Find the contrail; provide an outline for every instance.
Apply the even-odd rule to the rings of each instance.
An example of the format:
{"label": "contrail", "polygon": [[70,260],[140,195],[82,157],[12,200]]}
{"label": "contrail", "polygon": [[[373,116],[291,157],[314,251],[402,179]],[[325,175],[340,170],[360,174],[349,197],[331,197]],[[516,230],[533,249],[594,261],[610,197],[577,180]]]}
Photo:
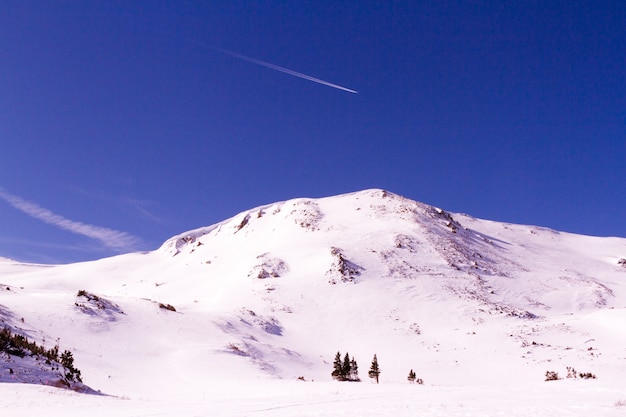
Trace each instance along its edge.
{"label": "contrail", "polygon": [[184,38],[188,41],[233,57],[278,71],[297,77],[334,88],[355,94],[359,93],[354,90],[316,78],[308,75],[273,64],[260,60],[246,56],[224,49],[220,48],[189,38]]}
{"label": "contrail", "polygon": [[139,239],[127,233],[115,230],[70,220],[36,204],[25,200],[0,188],[0,198],[4,200],[12,206],[30,216],[43,222],[73,233],[82,235],[99,241],[107,247],[117,250],[130,250],[138,244]]}

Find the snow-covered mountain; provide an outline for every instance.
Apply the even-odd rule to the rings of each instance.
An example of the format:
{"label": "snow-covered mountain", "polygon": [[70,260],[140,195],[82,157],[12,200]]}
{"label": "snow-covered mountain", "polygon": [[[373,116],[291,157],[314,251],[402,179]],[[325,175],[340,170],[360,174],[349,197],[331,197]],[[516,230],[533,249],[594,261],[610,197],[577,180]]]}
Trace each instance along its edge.
{"label": "snow-covered mountain", "polygon": [[[382,370],[381,382],[405,383],[410,368],[429,386],[498,386],[543,381],[546,370],[566,375],[566,366],[593,373],[609,383],[619,383],[626,371],[626,239],[581,236],[533,226],[506,224],[452,213],[381,190],[366,191],[319,199],[296,199],[255,208],[217,224],[175,236],[154,252],[129,254],[90,262],[58,266],[23,264],[0,258],[0,318],[5,325],[39,343],[71,350],[86,385],[108,394],[135,398],[192,397],[206,393],[208,380],[225,384],[276,379],[329,381],[335,352],[348,353],[359,362],[361,379],[366,380],[371,357],[376,353]],[[52,377],[41,363],[25,362],[5,354],[0,357],[0,381],[49,382]]]}

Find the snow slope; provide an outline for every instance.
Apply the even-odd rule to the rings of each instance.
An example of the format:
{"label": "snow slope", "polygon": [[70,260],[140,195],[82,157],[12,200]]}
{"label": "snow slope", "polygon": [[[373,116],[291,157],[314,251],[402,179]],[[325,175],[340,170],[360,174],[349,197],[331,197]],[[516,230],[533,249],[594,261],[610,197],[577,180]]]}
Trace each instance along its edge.
{"label": "snow slope", "polygon": [[[58,339],[61,349],[71,349],[87,385],[124,400],[67,393],[53,401],[135,410],[132,415],[158,407],[203,415],[211,404],[222,406],[221,414],[246,415],[258,405],[266,415],[302,415],[306,409],[317,415],[335,415],[323,404],[336,400],[348,409],[362,409],[364,415],[378,415],[371,398],[392,399],[411,415],[410,403],[417,394],[442,402],[420,410],[438,415],[455,415],[473,407],[487,415],[512,414],[506,403],[540,416],[531,406],[521,407],[530,397],[546,399],[536,405],[566,416],[564,409],[578,403],[570,416],[591,408],[596,413],[624,412],[619,402],[626,399],[623,381],[626,369],[626,239],[580,236],[532,226],[506,224],[455,214],[381,190],[366,191],[320,199],[297,199],[255,208],[217,224],[175,236],[154,252],[129,254],[96,261],[61,266],[27,265],[0,258],[0,320],[16,331],[51,345]],[[2,393],[0,403],[30,413],[40,401],[49,401],[52,388],[0,383],[0,390],[20,396],[20,405]],[[361,384],[329,382],[333,358],[337,350],[355,357],[360,367]],[[0,381],[47,382],[14,362],[6,355],[0,358]],[[543,381],[547,369],[566,376],[566,366],[598,375],[596,380]],[[375,352],[382,368],[381,386],[372,386],[366,373]],[[416,388],[405,381],[410,368],[426,383]],[[493,391],[492,403],[475,397]],[[9,379],[6,370],[16,368]]]}

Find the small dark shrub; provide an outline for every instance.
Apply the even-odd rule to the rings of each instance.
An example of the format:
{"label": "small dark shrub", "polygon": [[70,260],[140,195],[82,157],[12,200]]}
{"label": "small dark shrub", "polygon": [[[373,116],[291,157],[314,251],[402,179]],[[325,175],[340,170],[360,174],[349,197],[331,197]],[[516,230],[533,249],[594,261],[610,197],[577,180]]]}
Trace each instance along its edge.
{"label": "small dark shrub", "polygon": [[553,381],[558,380],[560,379],[557,372],[551,371],[547,371],[545,375],[545,381]]}
{"label": "small dark shrub", "polygon": [[567,371],[567,378],[572,379],[578,379],[576,378],[585,379],[596,379],[596,377],[593,373],[587,372],[577,372],[575,368],[571,367],[566,367]]}
{"label": "small dark shrub", "polygon": [[575,379],[577,378],[577,374],[576,370],[572,367],[567,367],[567,378],[570,379]]}
{"label": "small dark shrub", "polygon": [[159,303],[159,308],[174,312],[176,312],[176,311],[175,307],[169,304]]}

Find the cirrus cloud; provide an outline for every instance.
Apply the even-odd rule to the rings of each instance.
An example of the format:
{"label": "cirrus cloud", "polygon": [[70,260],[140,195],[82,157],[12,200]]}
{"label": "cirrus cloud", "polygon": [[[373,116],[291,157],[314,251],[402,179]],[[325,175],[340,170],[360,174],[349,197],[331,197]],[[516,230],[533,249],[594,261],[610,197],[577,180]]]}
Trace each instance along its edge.
{"label": "cirrus cloud", "polygon": [[124,251],[133,250],[139,243],[140,239],[128,233],[107,228],[93,225],[71,220],[42,207],[35,203],[28,201],[1,188],[0,189],[0,198],[15,208],[32,217],[45,223],[73,233],[85,236],[98,241],[108,248],[120,251]]}

